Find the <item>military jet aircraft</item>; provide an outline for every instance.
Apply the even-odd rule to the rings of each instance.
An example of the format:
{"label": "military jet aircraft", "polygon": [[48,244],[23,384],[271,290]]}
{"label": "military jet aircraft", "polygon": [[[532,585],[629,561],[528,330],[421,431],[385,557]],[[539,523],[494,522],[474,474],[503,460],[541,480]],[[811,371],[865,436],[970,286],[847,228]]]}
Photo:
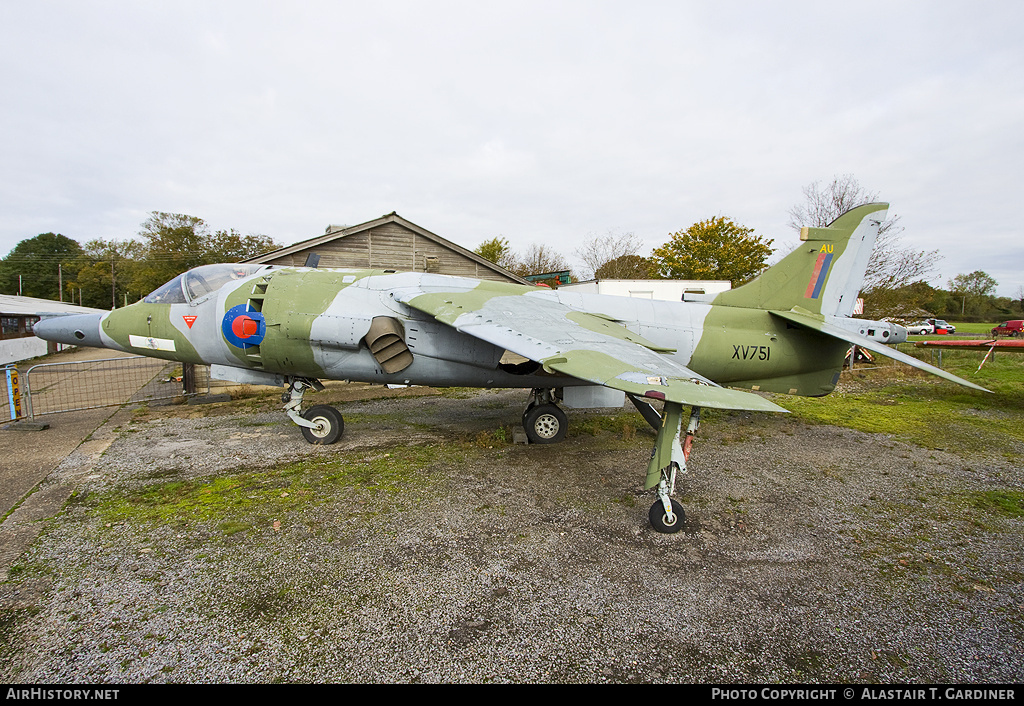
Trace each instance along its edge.
{"label": "military jet aircraft", "polygon": [[[695,301],[673,302],[571,292],[427,273],[237,264],[205,265],[186,272],[133,305],[107,313],[44,320],[35,326],[36,335],[51,341],[117,349],[175,361],[212,364],[212,375],[242,382],[286,385],[285,410],[311,444],[337,442],[344,429],[342,414],[329,405],[301,409],[305,391],[321,389],[323,379],[436,386],[519,387],[533,390],[522,421],[532,443],[554,443],[564,438],[568,418],[556,402],[572,386],[601,386],[624,392],[657,432],[644,486],[658,495],[648,516],[657,532],[677,532],[686,520],[682,506],[672,497],[679,474],[685,473],[702,408],[786,412],[757,391],[819,396],[833,391],[851,343],[972,388],[983,389],[860,334],[848,323],[887,204],[869,204],[852,209],[824,228],[803,228],[799,247],[748,284]],[[664,403],[661,414],[649,401]]]}

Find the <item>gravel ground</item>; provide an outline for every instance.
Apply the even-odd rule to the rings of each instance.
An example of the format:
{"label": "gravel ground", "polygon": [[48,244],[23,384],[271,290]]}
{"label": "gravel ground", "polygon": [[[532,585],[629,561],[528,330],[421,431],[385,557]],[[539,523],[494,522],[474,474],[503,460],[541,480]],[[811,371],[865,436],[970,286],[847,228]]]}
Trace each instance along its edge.
{"label": "gravel ground", "polygon": [[[526,396],[520,391],[485,391],[454,395],[345,402],[346,436],[334,447],[309,446],[273,404],[228,403],[215,409],[159,408],[121,416],[116,440],[93,465],[70,456],[53,478],[79,476],[79,491],[11,571],[0,613],[0,679],[6,682],[93,683],[186,682],[877,682],[1018,683],[1024,678],[1023,519],[1002,516],[977,501],[985,492],[1024,488],[1023,470],[1013,460],[959,457],[841,428],[807,425],[785,415],[717,413],[706,418],[679,493],[689,515],[683,532],[664,536],[649,529],[646,515],[653,498],[641,488],[653,435],[635,413],[570,413],[575,432],[557,447],[509,444]],[[192,488],[189,501],[155,518],[156,504],[142,505],[145,490]],[[206,497],[223,503],[206,511]],[[220,478],[222,486],[196,486]]]}

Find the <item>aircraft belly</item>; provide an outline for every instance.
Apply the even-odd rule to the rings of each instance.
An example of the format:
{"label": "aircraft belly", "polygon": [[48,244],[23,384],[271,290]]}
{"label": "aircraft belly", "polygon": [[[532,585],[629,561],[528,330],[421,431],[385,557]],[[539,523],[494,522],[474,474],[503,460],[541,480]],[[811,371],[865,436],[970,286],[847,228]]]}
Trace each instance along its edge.
{"label": "aircraft belly", "polygon": [[406,342],[415,358],[422,356],[489,369],[496,369],[504,351],[491,344],[469,335],[464,334],[446,325],[425,319],[411,319],[405,321]]}
{"label": "aircraft belly", "polygon": [[396,376],[385,376],[377,363],[368,350],[352,351],[333,349],[325,349],[318,346],[314,353],[314,358],[318,369],[322,371],[316,375],[325,379],[344,380],[350,380],[362,382],[388,382],[383,378]]}
{"label": "aircraft belly", "polygon": [[396,373],[385,373],[366,348],[357,352],[321,349],[316,354],[317,365],[323,372],[316,375],[324,379],[347,380],[379,384],[407,384],[442,387],[458,386],[463,387],[558,387],[586,384],[575,378],[542,374],[526,375],[517,375],[498,369],[496,364],[489,368],[469,364],[462,361],[421,354],[414,354],[413,362],[406,368]]}

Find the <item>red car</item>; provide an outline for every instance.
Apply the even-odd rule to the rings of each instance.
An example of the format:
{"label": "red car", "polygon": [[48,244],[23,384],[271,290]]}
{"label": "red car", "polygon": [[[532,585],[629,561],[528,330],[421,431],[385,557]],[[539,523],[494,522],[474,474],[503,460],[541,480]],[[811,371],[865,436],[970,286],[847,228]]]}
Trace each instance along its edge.
{"label": "red car", "polygon": [[1010,320],[992,329],[991,333],[994,336],[1006,335],[1019,337],[1024,336],[1024,320]]}

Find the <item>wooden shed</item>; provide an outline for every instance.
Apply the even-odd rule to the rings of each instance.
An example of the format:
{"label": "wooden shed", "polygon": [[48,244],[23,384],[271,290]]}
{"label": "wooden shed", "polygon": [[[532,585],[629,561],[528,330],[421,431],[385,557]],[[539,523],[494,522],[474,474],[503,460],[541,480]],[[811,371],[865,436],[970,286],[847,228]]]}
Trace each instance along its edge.
{"label": "wooden shed", "polygon": [[306,240],[250,259],[245,262],[291,266],[304,266],[312,253],[319,257],[317,266],[327,268],[365,268],[436,273],[526,284],[526,280],[464,248],[413,223],[393,212],[380,218],[356,226],[328,226],[324,235]]}

